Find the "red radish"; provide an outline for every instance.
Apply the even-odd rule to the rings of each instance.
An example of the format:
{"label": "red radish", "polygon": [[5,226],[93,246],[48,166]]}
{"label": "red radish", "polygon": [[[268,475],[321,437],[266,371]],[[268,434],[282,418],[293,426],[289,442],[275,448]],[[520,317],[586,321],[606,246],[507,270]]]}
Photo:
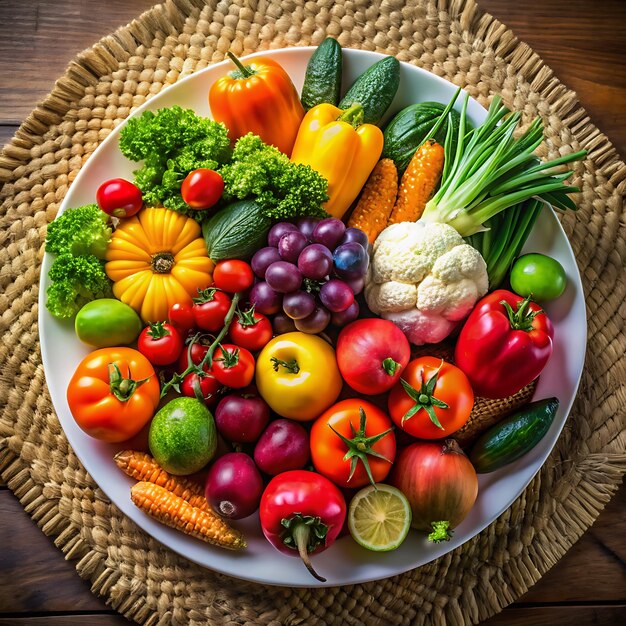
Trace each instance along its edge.
{"label": "red radish", "polygon": [[231,519],[240,519],[248,516],[257,510],[263,490],[263,482],[260,474],[251,457],[244,453],[236,452],[226,454],[215,461],[208,473],[205,485],[205,496],[212,508],[221,516]]}
{"label": "red radish", "polygon": [[243,394],[231,394],[221,399],[215,411],[215,420],[218,431],[228,440],[235,443],[251,443],[257,441],[269,421],[270,413],[268,405],[260,396]]}
{"label": "red radish", "polygon": [[410,345],[403,332],[392,322],[377,318],[357,320],[347,325],[339,334],[336,353],[338,365],[342,376],[349,386],[358,392],[367,395],[381,394],[392,388],[399,379],[410,358]]}
{"label": "red radish", "polygon": [[254,459],[258,467],[264,472],[272,476],[290,470],[302,469],[309,459],[309,437],[306,430],[299,424],[289,419],[277,419],[270,423],[257,442],[254,452]]}
{"label": "red radish", "polygon": [[402,450],[396,459],[388,482],[402,491],[408,499],[412,510],[412,526],[417,529],[430,532],[429,540],[437,542],[450,539],[450,531],[463,521],[473,506],[477,497],[478,487],[477,474],[472,464],[455,441],[450,438],[442,442],[417,442]]}

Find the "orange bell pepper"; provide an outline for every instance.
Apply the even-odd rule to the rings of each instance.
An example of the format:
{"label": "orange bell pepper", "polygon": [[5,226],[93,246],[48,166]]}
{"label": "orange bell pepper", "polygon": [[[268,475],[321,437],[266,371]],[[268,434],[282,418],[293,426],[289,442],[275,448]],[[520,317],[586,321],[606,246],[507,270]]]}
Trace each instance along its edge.
{"label": "orange bell pepper", "polygon": [[304,110],[297,91],[286,71],[276,62],[268,58],[254,58],[245,65],[238,60],[231,52],[226,53],[238,68],[234,71],[214,82],[209,91],[209,103],[213,117],[217,122],[223,122],[229,131],[229,137],[233,141],[250,132],[261,137],[265,143],[273,145],[287,155],[291,155],[292,148],[301,122],[304,116]]}
{"label": "orange bell pepper", "polygon": [[357,196],[381,156],[384,141],[381,129],[372,124],[362,124],[363,110],[361,104],[355,104],[345,111],[327,103],[323,103],[314,107],[307,112],[300,127],[293,149],[291,158],[292,162],[308,165],[327,179],[329,184],[328,191],[329,199],[323,207],[330,215],[341,219]]}

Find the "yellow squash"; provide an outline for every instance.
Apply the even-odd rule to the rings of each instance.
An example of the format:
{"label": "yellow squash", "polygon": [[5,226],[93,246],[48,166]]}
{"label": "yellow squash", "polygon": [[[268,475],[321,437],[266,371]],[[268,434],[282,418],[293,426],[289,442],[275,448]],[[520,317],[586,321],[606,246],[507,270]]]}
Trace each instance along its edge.
{"label": "yellow squash", "polygon": [[199,290],[211,286],[214,263],[208,256],[199,224],[193,219],[165,208],[145,208],[133,217],[122,221],[115,231],[107,248],[105,271],[114,284],[113,292],[116,297],[137,311],[144,322],[167,321],[169,307],[175,303],[190,303]]}
{"label": "yellow squash", "polygon": [[344,111],[330,104],[324,103],[314,107],[307,112],[300,126],[291,157],[292,162],[308,165],[327,179],[329,184],[328,191],[329,199],[323,206],[329,214],[341,219],[359,193],[379,159],[382,152],[384,140],[382,130],[373,124],[362,124],[363,112],[361,105],[356,104]]}

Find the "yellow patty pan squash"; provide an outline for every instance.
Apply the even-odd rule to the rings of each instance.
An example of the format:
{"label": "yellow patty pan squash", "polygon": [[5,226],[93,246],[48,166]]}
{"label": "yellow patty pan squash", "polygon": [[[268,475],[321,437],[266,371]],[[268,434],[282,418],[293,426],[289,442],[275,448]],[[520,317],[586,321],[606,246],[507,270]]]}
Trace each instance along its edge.
{"label": "yellow patty pan squash", "polygon": [[176,303],[191,303],[199,289],[204,289],[212,284],[213,261],[209,258],[199,224],[193,219],[165,208],[144,208],[134,217],[123,220],[115,230],[107,249],[105,271],[113,283],[113,292],[116,297],[136,310],[144,322],[167,321],[170,306]]}

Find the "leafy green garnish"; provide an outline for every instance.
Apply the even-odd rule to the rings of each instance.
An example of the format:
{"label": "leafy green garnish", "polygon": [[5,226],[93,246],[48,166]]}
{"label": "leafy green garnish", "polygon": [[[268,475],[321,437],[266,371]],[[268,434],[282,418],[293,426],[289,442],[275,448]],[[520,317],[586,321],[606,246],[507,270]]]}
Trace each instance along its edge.
{"label": "leafy green garnish", "polygon": [[292,163],[287,156],[274,147],[266,144],[257,136],[250,133],[238,139],[232,154],[232,161],[219,170],[225,182],[224,201],[234,200],[253,199],[262,207],[263,214],[275,220],[286,220],[304,216],[327,217],[322,205],[327,199],[328,181],[314,170],[306,165]]}

